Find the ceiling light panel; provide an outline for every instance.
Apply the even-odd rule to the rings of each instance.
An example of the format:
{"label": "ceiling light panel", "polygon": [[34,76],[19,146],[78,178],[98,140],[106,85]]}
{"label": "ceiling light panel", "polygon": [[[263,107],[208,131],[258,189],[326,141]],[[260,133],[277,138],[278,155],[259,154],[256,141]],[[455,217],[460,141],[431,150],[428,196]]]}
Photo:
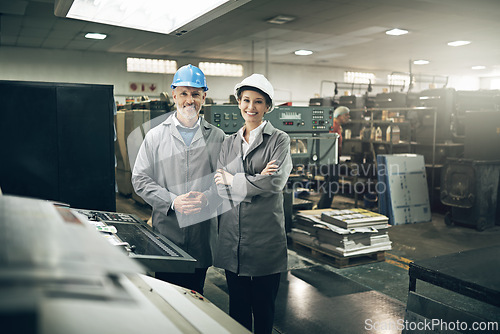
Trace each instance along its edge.
{"label": "ceiling light panel", "polygon": [[303,50],[298,50],[294,52],[296,54],[294,55],[303,56],[307,56],[313,54],[313,51],[307,50],[305,50],[301,49]]}
{"label": "ceiling light panel", "polygon": [[413,63],[413,64],[418,65],[424,65],[429,64],[429,61],[427,60],[415,60]]}
{"label": "ceiling light panel", "polygon": [[88,21],[166,34],[172,33],[178,35],[189,31],[250,1],[251,0],[186,0],[182,1],[164,0],[98,0],[55,0],[55,14],[59,16]]}
{"label": "ceiling light panel", "polygon": [[403,29],[394,28],[394,29],[389,30],[385,32],[387,35],[398,36],[403,35],[408,33],[408,31]]}
{"label": "ceiling light panel", "polygon": [[106,34],[96,33],[87,33],[85,36],[85,38],[90,39],[102,40],[106,38],[107,36]]}
{"label": "ceiling light panel", "polygon": [[460,41],[455,41],[447,43],[450,46],[462,46],[467,45],[471,43],[470,41],[464,41],[458,40]]}
{"label": "ceiling light panel", "polygon": [[283,15],[279,15],[277,16],[267,20],[266,22],[273,24],[277,24],[279,25],[291,22],[291,21],[295,20],[295,17]]}

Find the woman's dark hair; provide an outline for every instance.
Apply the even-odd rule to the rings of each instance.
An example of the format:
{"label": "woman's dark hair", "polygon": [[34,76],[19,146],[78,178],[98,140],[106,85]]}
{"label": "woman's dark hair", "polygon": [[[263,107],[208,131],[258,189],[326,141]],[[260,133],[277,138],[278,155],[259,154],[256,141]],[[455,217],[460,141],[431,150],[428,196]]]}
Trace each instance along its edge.
{"label": "woman's dark hair", "polygon": [[252,86],[241,86],[237,91],[238,100],[242,99],[241,98],[241,94],[242,92],[247,90],[254,91],[263,95],[265,99],[266,105],[270,107],[272,104],[271,97],[270,99],[269,95],[260,89]]}

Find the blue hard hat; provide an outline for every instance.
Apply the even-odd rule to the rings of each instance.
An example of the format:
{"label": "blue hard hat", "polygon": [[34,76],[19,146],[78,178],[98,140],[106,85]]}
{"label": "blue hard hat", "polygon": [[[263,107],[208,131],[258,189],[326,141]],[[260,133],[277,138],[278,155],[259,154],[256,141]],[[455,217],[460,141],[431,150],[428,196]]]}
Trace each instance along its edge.
{"label": "blue hard hat", "polygon": [[170,88],[174,89],[178,86],[185,86],[189,87],[202,88],[206,91],[208,90],[204,73],[197,67],[190,64],[181,67],[177,71],[174,76],[173,81]]}

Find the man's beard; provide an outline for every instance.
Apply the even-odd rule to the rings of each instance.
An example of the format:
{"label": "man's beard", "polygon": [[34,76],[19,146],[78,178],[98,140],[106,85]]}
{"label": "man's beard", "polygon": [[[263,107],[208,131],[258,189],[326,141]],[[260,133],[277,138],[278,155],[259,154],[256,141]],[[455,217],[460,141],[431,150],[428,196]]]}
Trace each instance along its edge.
{"label": "man's beard", "polygon": [[194,105],[189,106],[185,107],[184,108],[178,105],[177,108],[177,110],[185,119],[190,120],[194,119],[198,117],[198,113]]}

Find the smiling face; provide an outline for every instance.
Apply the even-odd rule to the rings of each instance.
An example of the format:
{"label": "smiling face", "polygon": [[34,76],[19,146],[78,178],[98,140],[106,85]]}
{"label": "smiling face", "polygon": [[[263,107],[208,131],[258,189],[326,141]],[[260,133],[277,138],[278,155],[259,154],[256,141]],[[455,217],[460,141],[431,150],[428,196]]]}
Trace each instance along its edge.
{"label": "smiling face", "polygon": [[190,121],[197,118],[202,106],[205,101],[206,93],[202,88],[198,88],[182,86],[177,86],[173,91],[172,95],[177,107],[178,118],[182,124],[182,120]]}
{"label": "smiling face", "polygon": [[243,117],[246,125],[253,129],[260,125],[262,123],[264,114],[268,111],[270,106],[266,103],[266,99],[262,94],[252,90],[245,90],[240,93],[240,97],[238,101],[240,110]]}

